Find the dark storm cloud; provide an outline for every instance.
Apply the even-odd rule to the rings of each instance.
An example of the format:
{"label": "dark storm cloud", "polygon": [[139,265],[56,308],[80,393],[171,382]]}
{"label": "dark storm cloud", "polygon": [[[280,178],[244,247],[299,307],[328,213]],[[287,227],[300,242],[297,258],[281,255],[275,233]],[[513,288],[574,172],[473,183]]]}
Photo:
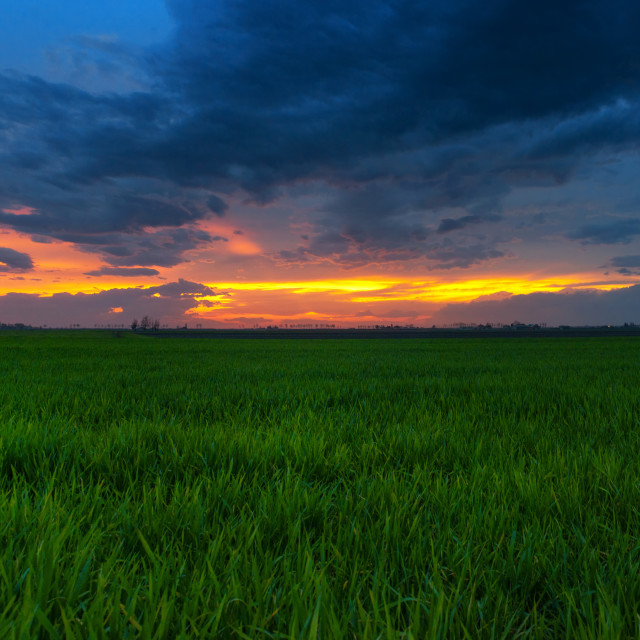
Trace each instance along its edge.
{"label": "dark storm cloud", "polygon": [[[20,215],[9,213],[0,213],[0,224],[5,224],[25,233],[37,232],[59,237],[65,233],[108,233],[116,231],[138,232],[147,227],[159,227],[164,226],[179,227],[187,223],[196,221],[201,216],[181,205],[163,201],[148,197],[110,193],[108,202],[91,201],[89,192],[83,198],[72,195],[65,201],[66,207],[63,211],[56,211],[56,202],[47,201],[46,195],[32,199],[38,210],[30,215]],[[89,213],[82,208],[88,205],[92,207]]]}
{"label": "dark storm cloud", "polygon": [[[226,90],[225,101],[242,106],[250,105],[271,113],[291,104],[308,115],[322,112],[339,119],[347,106],[346,120],[356,124],[358,115],[368,117],[354,133],[364,133],[364,125],[378,124],[370,139],[379,131],[402,133],[421,126],[430,129],[433,137],[511,119],[538,117],[561,110],[600,104],[612,96],[628,94],[628,80],[635,79],[638,48],[636,33],[640,12],[635,2],[617,1],[614,8],[597,1],[571,0],[562,4],[547,0],[533,4],[495,0],[480,4],[471,2],[342,2],[277,0],[267,5],[246,0],[234,3],[195,1],[169,3],[178,24],[175,45],[166,69],[171,86],[201,103],[219,104],[220,89]],[[436,122],[424,120],[426,115],[438,117]],[[384,106],[395,108],[384,111],[373,109]],[[224,55],[225,65],[216,62]]]}
{"label": "dark storm cloud", "polygon": [[612,258],[611,265],[615,267],[627,267],[640,268],[640,255],[629,255],[625,256],[620,256]]}
{"label": "dark storm cloud", "polygon": [[502,218],[496,215],[492,216],[486,216],[484,217],[476,215],[468,215],[455,219],[449,218],[445,218],[441,220],[436,233],[442,234],[464,228],[470,225],[474,225],[486,222],[493,222],[498,221]]}
{"label": "dark storm cloud", "polygon": [[[640,134],[640,38],[640,4],[632,0],[567,0],[458,2],[293,0],[270,1],[169,1],[176,27],[172,40],[143,54],[106,42],[78,40],[71,49],[96,51],[91,63],[106,77],[127,66],[140,91],[101,93],[16,75],[0,75],[0,209],[20,205],[34,208],[33,216],[0,215],[0,224],[41,236],[135,234],[157,227],[188,228],[204,218],[225,215],[228,206],[217,194],[245,193],[259,205],[277,198],[296,182],[317,180],[335,192],[316,224],[316,245],[332,232],[348,239],[349,253],[331,251],[337,263],[397,257],[439,255],[425,243],[431,232],[483,235],[488,212],[500,216],[502,198],[515,187],[567,183],[580,165],[597,155],[637,151]],[[98,241],[84,244],[104,253],[113,266],[168,265],[156,250],[118,256],[115,246]],[[458,240],[467,247],[484,246],[476,255],[496,256],[497,237]],[[608,235],[587,229],[570,237],[587,243]],[[181,260],[182,245],[176,245],[172,260]]]}
{"label": "dark storm cloud", "polygon": [[180,228],[176,229],[149,231],[143,235],[129,236],[122,234],[117,244],[93,246],[89,244],[83,245],[85,250],[100,253],[105,261],[112,266],[127,267],[139,265],[170,267],[186,261],[185,252],[211,242],[225,239],[218,237],[212,238],[208,233],[201,230],[196,230]]}
{"label": "dark storm cloud", "polygon": [[27,254],[8,248],[0,247],[0,272],[22,272],[32,270],[34,266],[31,257]]}
{"label": "dark storm cloud", "polygon": [[169,283],[149,288],[144,290],[152,294],[159,294],[164,297],[178,297],[182,298],[191,296],[209,296],[216,295],[214,291],[209,287],[199,283],[188,281],[180,278],[177,282]]}
{"label": "dark storm cloud", "polygon": [[507,253],[482,243],[463,244],[459,242],[448,241],[449,242],[434,246],[428,251],[427,256],[430,260],[435,262],[434,266],[445,269],[460,268],[467,268],[484,261],[494,260],[505,257]]}
{"label": "dark storm cloud", "polygon": [[58,239],[75,244],[77,248],[89,253],[98,254],[111,267],[149,267],[153,266],[170,267],[188,261],[185,253],[216,241],[227,241],[218,235],[214,237],[202,230],[186,228],[170,229],[164,228],[131,234],[121,233],[68,233],[62,232],[55,234]]}
{"label": "dark storm cloud", "polygon": [[[231,121],[232,138],[243,133],[250,144],[238,145],[231,161],[245,166],[245,174],[238,176],[249,188],[315,173],[334,173],[358,163],[360,159],[445,141],[451,136],[509,122],[588,112],[625,96],[637,97],[637,64],[640,48],[635,37],[640,11],[634,2],[619,2],[616,11],[597,2],[529,3],[496,1],[483,3],[297,2],[283,0],[267,5],[248,1],[232,3],[183,2],[171,4],[178,26],[176,44],[164,71],[169,87],[205,109],[196,113],[185,132],[199,132],[219,143],[219,117],[229,120],[228,106],[245,121],[242,131]],[[225,55],[224,67],[214,62]],[[242,154],[251,153],[249,162]]]}
{"label": "dark storm cloud", "polygon": [[306,246],[300,245],[296,249],[277,252],[273,257],[280,264],[291,266],[313,263],[331,263],[346,269],[360,267],[373,264],[382,264],[392,261],[397,262],[421,259],[425,260],[427,268],[436,269],[468,268],[478,263],[505,257],[506,253],[473,237],[452,239],[448,238],[432,241],[430,232],[422,228],[410,229],[395,228],[390,224],[386,226],[378,225],[374,227],[346,230],[341,233],[328,232],[315,237]]}
{"label": "dark storm cloud", "polygon": [[568,234],[568,238],[580,240],[584,244],[610,244],[627,243],[631,241],[633,237],[640,234],[640,219],[636,218],[627,218],[623,219],[615,219],[611,221],[597,224],[590,224],[582,226],[574,232]]}
{"label": "dark storm cloud", "polygon": [[10,293],[0,296],[0,309],[2,313],[2,321],[9,324],[19,322],[40,326],[44,318],[49,326],[66,326],[72,322],[88,327],[98,324],[128,324],[135,318],[139,319],[144,315],[159,319],[164,323],[184,323],[188,317],[185,313],[199,304],[195,298],[199,296],[215,296],[215,292],[205,285],[180,279],[178,282],[147,288],[112,289],[92,294],[83,294],[57,293],[51,296],[41,297],[36,294]]}
{"label": "dark storm cloud", "polygon": [[223,200],[216,196],[214,194],[208,198],[207,205],[214,214],[219,217],[224,217],[227,210],[228,206]]}
{"label": "dark storm cloud", "polygon": [[640,255],[627,255],[625,256],[618,256],[611,259],[609,265],[622,275],[640,275]]}
{"label": "dark storm cloud", "polygon": [[156,276],[160,274],[158,270],[149,268],[137,268],[115,267],[100,267],[102,268],[84,273],[85,275],[96,276],[111,276],[128,277],[151,276]]}
{"label": "dark storm cloud", "polygon": [[551,326],[565,325],[618,325],[628,322],[640,323],[640,285],[609,291],[583,290],[554,293],[541,292],[524,295],[516,295],[496,300],[479,300],[468,303],[449,304],[433,316],[433,320],[441,325],[452,322],[499,323],[509,324],[515,321],[527,323],[546,323]]}
{"label": "dark storm cloud", "polygon": [[104,261],[114,267],[156,266],[169,267],[188,261],[185,254],[189,251],[217,241],[227,241],[225,237],[211,235],[202,230],[183,228],[167,229],[152,230],[136,234],[115,233],[101,234],[58,234],[59,239],[73,243],[79,248],[89,253],[99,254]]}

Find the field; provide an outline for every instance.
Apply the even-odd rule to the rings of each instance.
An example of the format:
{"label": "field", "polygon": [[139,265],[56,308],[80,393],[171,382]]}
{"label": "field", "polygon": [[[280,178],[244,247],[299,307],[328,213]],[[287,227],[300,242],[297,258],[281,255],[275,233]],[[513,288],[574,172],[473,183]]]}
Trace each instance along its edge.
{"label": "field", "polygon": [[638,638],[640,633],[640,342],[639,338],[440,340],[154,340],[126,333],[119,339],[108,332],[0,333],[0,638],[556,638]]}

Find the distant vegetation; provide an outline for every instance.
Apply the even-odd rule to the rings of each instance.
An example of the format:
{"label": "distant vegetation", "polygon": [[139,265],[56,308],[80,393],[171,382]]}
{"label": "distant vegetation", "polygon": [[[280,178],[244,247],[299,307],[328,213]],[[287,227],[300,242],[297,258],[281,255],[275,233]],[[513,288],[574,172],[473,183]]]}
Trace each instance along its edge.
{"label": "distant vegetation", "polygon": [[148,315],[144,315],[139,323],[137,319],[133,320],[130,326],[133,332],[139,329],[145,331],[149,330],[158,331],[160,327],[160,319],[151,319]]}
{"label": "distant vegetation", "polygon": [[636,338],[358,341],[145,340],[128,331],[117,341],[107,332],[28,332],[0,337],[0,544],[0,638],[515,638],[519,637],[614,638],[639,636],[640,572],[640,397],[638,390],[640,343]]}

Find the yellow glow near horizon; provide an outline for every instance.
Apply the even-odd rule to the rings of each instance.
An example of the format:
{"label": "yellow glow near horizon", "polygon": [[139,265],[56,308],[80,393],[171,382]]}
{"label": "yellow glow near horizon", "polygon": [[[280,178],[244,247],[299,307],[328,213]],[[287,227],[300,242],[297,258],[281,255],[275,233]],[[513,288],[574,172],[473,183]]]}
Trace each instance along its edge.
{"label": "yellow glow near horizon", "polygon": [[394,300],[415,300],[437,302],[467,302],[485,296],[489,296],[503,292],[510,295],[523,295],[539,292],[557,292],[570,289],[589,289],[608,290],[630,286],[634,282],[610,282],[606,283],[598,282],[583,282],[577,281],[573,278],[553,278],[540,280],[518,279],[484,279],[455,282],[422,282],[406,283],[388,291],[382,291],[379,295],[359,296],[352,298],[352,302],[378,302]]}
{"label": "yellow glow near horizon", "polygon": [[125,283],[110,281],[98,285],[84,281],[76,282],[67,281],[51,282],[44,283],[35,279],[23,280],[18,283],[11,281],[0,283],[0,295],[17,292],[24,294],[32,294],[41,297],[49,297],[55,294],[61,293],[78,294],[76,293],[94,294],[113,289],[140,288],[139,286],[131,285],[127,287]]}
{"label": "yellow glow near horizon", "polygon": [[[640,278],[618,278],[614,280],[598,280],[599,274],[575,274],[550,278],[536,278],[532,276],[484,278],[454,281],[440,281],[412,278],[372,278],[309,280],[277,282],[269,281],[206,283],[218,295],[208,296],[195,296],[195,300],[215,302],[217,306],[233,306],[234,291],[249,296],[253,293],[284,292],[294,295],[315,294],[325,294],[355,303],[384,302],[408,300],[439,303],[458,302],[467,302],[483,296],[493,295],[502,292],[512,295],[584,289],[612,290],[640,283]],[[159,286],[157,282],[133,285],[111,277],[99,283],[95,281],[74,281],[64,280],[44,282],[25,278],[18,283],[8,279],[0,284],[0,295],[16,291],[48,297],[57,293],[75,293],[93,294],[114,289],[146,289]]]}
{"label": "yellow glow near horizon", "polygon": [[[539,279],[522,277],[518,278],[489,278],[447,282],[423,281],[412,279],[361,279],[304,281],[296,282],[253,282],[208,284],[212,289],[225,291],[232,296],[234,291],[253,292],[268,292],[287,291],[293,294],[316,293],[341,294],[371,294],[349,296],[349,301],[358,303],[409,300],[429,301],[441,303],[454,302],[467,302],[483,296],[488,296],[503,292],[509,295],[528,294],[538,292],[557,292],[567,289],[589,289],[608,290],[630,286],[638,281],[601,281],[587,280],[583,277],[567,276]],[[216,295],[205,298],[215,300]]]}
{"label": "yellow glow near horizon", "polygon": [[267,291],[291,290],[302,293],[313,292],[329,292],[333,291],[350,292],[359,292],[380,290],[403,282],[402,280],[392,279],[333,279],[329,280],[274,282],[231,282],[206,284],[214,289],[221,290],[229,289],[241,291],[245,290],[252,291],[258,290]]}

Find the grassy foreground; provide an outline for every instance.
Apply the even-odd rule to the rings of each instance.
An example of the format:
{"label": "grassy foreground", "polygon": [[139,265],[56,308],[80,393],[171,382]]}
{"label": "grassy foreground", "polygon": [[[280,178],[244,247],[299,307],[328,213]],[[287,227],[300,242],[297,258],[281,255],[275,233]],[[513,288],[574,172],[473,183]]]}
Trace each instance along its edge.
{"label": "grassy foreground", "polygon": [[299,341],[157,340],[79,332],[0,335],[0,638],[555,638],[638,638],[640,633],[640,342],[636,339],[384,341]]}

